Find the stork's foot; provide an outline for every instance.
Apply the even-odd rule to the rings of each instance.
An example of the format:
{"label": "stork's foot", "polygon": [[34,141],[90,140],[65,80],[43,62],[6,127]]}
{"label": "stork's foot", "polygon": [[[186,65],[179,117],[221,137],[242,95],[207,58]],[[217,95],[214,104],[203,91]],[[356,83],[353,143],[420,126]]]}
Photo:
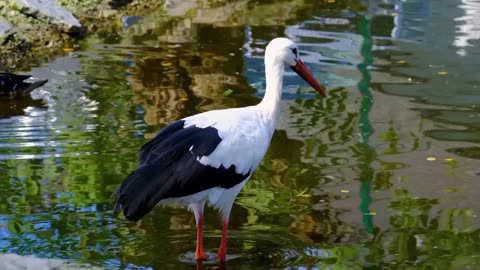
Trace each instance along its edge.
{"label": "stork's foot", "polygon": [[205,251],[205,253],[201,256],[199,256],[203,254],[197,254],[197,252],[191,251],[193,252],[189,252],[179,255],[178,260],[185,263],[190,264],[205,264],[212,265],[216,263],[217,261],[217,254],[211,252]]}
{"label": "stork's foot", "polygon": [[220,248],[218,252],[218,261],[223,262],[225,262],[227,259],[226,249],[224,248]]}
{"label": "stork's foot", "polygon": [[209,255],[203,252],[197,252],[195,255],[195,259],[198,261],[204,261],[209,259],[210,257]]}
{"label": "stork's foot", "polygon": [[196,252],[192,251],[179,255],[178,260],[185,263],[189,264],[206,265],[224,264],[229,261],[234,260],[241,257],[241,255],[239,254],[233,254],[231,253],[227,254],[222,260],[218,254],[219,253],[208,252],[210,251],[205,251],[206,256],[202,257],[196,256]]}

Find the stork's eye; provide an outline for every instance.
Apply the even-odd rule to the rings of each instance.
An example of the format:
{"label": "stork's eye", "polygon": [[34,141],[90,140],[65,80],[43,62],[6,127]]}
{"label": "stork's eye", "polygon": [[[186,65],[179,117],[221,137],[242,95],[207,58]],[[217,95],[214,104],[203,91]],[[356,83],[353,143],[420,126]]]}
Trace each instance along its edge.
{"label": "stork's eye", "polygon": [[298,53],[297,48],[293,48],[291,49],[295,56],[298,57]]}

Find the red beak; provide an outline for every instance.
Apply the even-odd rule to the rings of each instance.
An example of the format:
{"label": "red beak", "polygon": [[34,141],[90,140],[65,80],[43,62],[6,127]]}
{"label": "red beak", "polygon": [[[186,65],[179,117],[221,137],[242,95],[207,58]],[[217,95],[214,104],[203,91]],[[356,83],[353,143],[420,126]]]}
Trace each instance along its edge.
{"label": "red beak", "polygon": [[326,91],[319,83],[314,77],[312,73],[310,71],[300,59],[299,59],[297,60],[296,61],[296,65],[291,67],[292,71],[293,70],[301,77],[320,94],[326,97],[327,96],[327,92]]}

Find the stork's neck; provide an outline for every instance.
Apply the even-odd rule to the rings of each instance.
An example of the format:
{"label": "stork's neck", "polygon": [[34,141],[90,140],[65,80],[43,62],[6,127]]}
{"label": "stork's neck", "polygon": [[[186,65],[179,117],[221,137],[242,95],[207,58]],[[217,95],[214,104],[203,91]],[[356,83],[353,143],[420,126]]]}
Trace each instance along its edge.
{"label": "stork's neck", "polygon": [[279,61],[275,59],[271,60],[267,56],[265,62],[266,84],[266,91],[263,99],[258,106],[262,111],[262,113],[267,124],[269,124],[274,130],[279,116],[280,103],[282,94],[283,79],[284,71],[284,65],[283,61]]}

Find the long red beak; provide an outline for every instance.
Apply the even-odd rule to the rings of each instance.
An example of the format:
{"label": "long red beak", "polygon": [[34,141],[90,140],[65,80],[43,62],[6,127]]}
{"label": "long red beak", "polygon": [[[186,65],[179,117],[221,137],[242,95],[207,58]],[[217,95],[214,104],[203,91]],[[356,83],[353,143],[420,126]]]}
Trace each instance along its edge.
{"label": "long red beak", "polygon": [[296,60],[296,65],[290,68],[294,71],[301,77],[320,94],[326,97],[327,96],[327,92],[326,91],[319,83],[314,77],[312,73],[310,71],[300,59]]}

